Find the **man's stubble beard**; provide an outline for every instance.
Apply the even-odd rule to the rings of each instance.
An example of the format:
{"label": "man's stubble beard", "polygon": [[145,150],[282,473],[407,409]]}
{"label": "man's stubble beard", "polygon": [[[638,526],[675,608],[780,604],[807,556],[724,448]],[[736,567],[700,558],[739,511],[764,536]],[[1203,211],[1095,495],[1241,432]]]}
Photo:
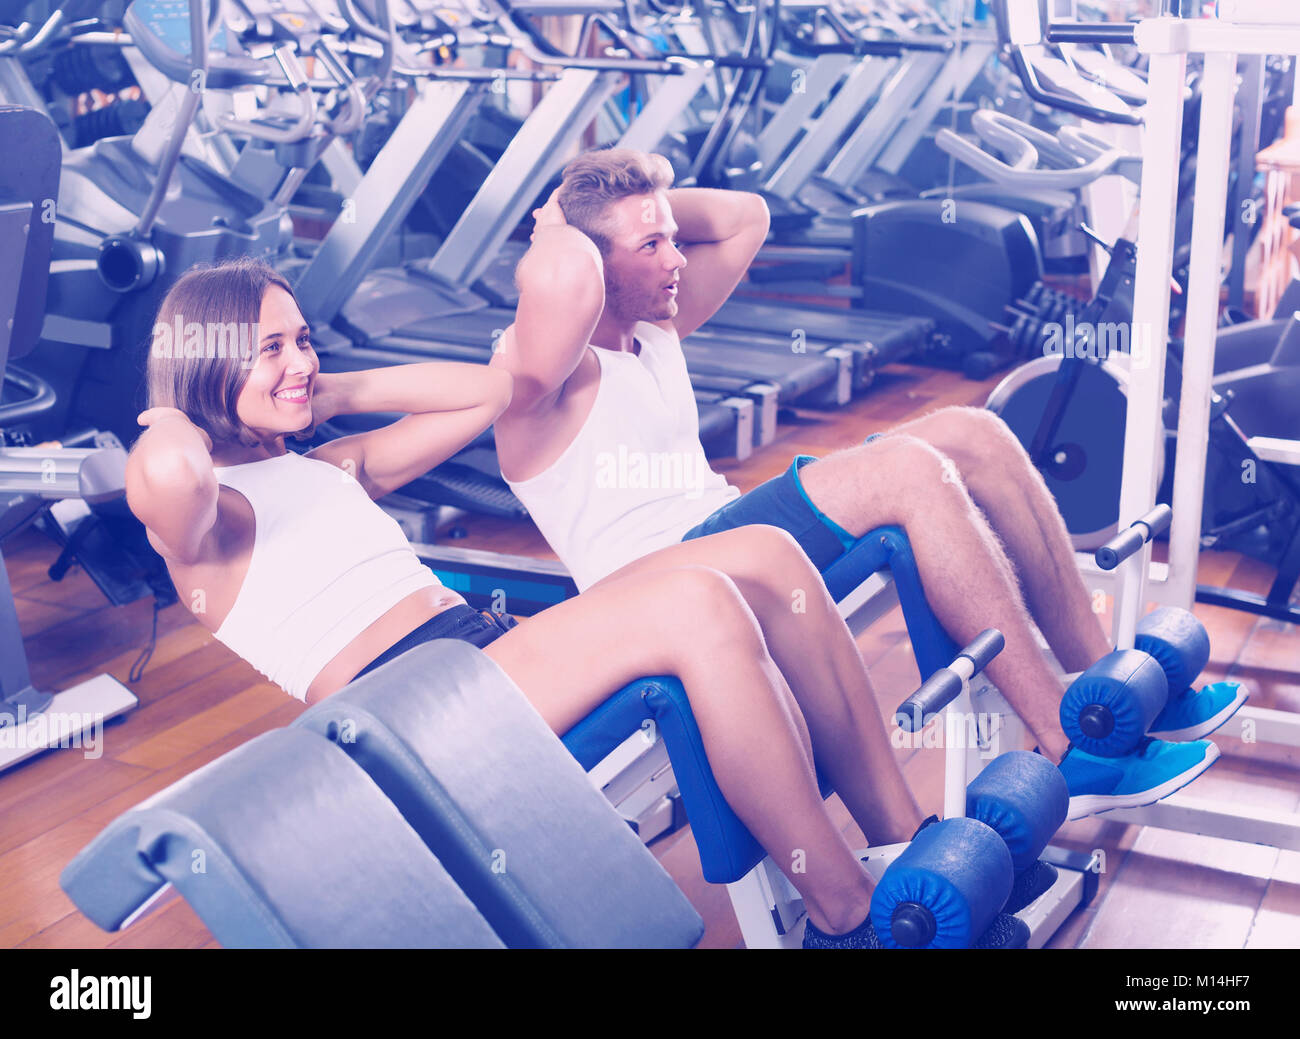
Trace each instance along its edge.
{"label": "man's stubble beard", "polygon": [[653,294],[628,285],[620,279],[611,276],[606,268],[606,309],[611,310],[616,317],[622,320],[656,322],[670,319],[676,315],[676,299],[661,300],[656,289]]}

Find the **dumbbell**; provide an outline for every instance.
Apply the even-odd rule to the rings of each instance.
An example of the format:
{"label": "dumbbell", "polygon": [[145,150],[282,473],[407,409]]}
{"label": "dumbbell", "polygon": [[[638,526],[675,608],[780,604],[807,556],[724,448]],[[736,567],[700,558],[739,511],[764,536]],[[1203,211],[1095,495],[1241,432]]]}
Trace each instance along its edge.
{"label": "dumbbell", "polygon": [[1023,298],[1028,304],[1035,305],[1043,295],[1052,291],[1040,280],[1034,282]]}
{"label": "dumbbell", "polygon": [[1029,313],[1038,313],[1042,307],[1057,295],[1057,290],[1051,289],[1040,281],[1034,283],[1029,290],[1015,300],[1011,305]]}
{"label": "dumbbell", "polygon": [[1007,331],[1008,339],[1016,356],[1031,356],[1040,351],[1042,341],[1041,330],[1041,323],[1037,317],[1019,313]]}
{"label": "dumbbell", "polygon": [[1006,904],[1016,874],[1032,865],[1067,817],[1069,792],[1061,772],[1042,756],[1024,751],[1014,751],[995,758],[967,788],[967,817],[947,819],[923,828],[883,875],[874,892],[871,907],[872,925],[886,948],[963,948],[972,946]]}
{"label": "dumbbell", "polygon": [[1058,296],[1044,301],[1040,306],[1040,318],[1047,323],[1062,324],[1067,314],[1073,311],[1070,300]]}

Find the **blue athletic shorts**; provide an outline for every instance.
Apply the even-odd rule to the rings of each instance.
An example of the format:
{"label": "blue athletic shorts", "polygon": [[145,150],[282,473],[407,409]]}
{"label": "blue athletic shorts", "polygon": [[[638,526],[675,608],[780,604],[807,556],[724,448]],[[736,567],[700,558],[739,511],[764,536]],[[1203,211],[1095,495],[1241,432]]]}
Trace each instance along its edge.
{"label": "blue athletic shorts", "polygon": [[[814,456],[798,455],[784,473],[762,484],[721,507],[684,535],[684,541],[752,524],[764,524],[782,528],[793,536],[819,571],[823,571],[855,544],[857,539],[819,510],[805,492],[799,474],[803,466],[816,460]],[[875,433],[863,442],[871,442],[884,434]]]}

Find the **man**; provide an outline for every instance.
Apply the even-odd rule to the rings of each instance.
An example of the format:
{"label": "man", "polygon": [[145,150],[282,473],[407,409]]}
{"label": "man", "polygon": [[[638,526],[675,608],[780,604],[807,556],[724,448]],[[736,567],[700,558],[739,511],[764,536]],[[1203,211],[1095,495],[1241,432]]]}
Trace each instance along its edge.
{"label": "man", "polygon": [[951,636],[962,644],[990,625],[1003,631],[1007,645],[986,671],[1036,739],[1039,751],[1061,767],[1071,791],[1070,818],[1149,803],[1182,787],[1214,763],[1218,748],[1203,739],[1244,703],[1245,693],[1235,689],[1172,697],[1150,731],[1188,742],[1149,740],[1125,759],[1096,758],[1070,746],[1058,720],[1062,686],[1035,643],[1031,615],[1066,672],[1080,671],[1112,649],[1079,576],[1066,529],[1050,493],[1018,441],[992,412],[970,408],[946,408],[820,460],[801,455],[784,474],[743,495],[708,467],[698,440],[698,417],[679,342],[713,315],[740,281],[768,233],[769,213],[757,194],[704,189],[671,189],[672,169],[663,157],[618,149],[585,153],[567,165],[559,191],[537,212],[533,245],[517,267],[520,306],[492,361],[514,374],[514,400],[495,428],[503,474],[582,589],[649,553],[670,547],[676,562],[727,566],[693,539],[732,527],[758,523],[784,527],[822,571],[868,530],[893,523],[906,529],[931,606]]}

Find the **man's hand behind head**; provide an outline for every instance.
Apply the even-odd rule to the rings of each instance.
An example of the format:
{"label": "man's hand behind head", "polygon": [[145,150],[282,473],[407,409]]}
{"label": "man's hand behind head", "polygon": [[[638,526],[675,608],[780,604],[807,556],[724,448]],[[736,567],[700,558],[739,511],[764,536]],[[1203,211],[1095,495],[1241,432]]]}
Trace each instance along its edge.
{"label": "man's hand behind head", "polygon": [[535,240],[537,232],[547,227],[562,226],[568,226],[563,210],[558,202],[559,189],[555,190],[541,208],[535,210],[531,213],[535,223],[534,232],[530,237],[530,241]]}

